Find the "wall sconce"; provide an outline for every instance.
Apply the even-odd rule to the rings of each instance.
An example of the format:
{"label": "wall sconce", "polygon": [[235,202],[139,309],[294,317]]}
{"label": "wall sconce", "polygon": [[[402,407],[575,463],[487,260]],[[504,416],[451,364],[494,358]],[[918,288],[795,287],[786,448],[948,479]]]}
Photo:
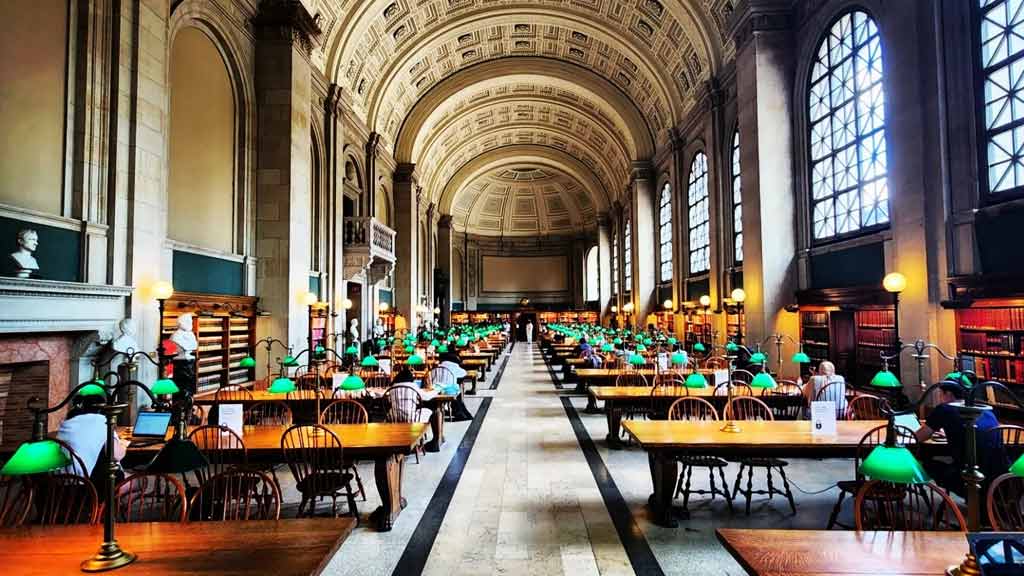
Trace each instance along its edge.
{"label": "wall sconce", "polygon": [[343,305],[344,309],[349,310],[353,307],[353,302],[350,298],[345,298],[343,301]]}
{"label": "wall sconce", "polygon": [[735,302],[742,305],[745,300],[746,296],[745,291],[741,288],[734,288],[731,293],[731,299]]}
{"label": "wall sconce", "polygon": [[668,311],[672,311],[674,308],[674,303],[672,299],[666,299],[663,303],[663,308]]}

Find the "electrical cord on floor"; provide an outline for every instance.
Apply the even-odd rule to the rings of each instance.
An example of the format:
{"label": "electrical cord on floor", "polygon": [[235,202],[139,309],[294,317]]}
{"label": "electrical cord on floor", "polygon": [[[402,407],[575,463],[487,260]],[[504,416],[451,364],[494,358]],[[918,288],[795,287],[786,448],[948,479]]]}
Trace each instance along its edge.
{"label": "electrical cord on floor", "polygon": [[838,483],[835,483],[821,490],[817,491],[809,491],[805,490],[801,487],[795,482],[791,478],[788,481],[790,485],[796,488],[796,490],[806,495],[816,495],[824,493],[838,487]]}

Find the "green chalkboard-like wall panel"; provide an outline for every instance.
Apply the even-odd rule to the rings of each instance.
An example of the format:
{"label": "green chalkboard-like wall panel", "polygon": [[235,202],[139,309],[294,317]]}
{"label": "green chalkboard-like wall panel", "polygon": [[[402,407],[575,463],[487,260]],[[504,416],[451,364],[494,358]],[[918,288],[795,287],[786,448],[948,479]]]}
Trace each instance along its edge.
{"label": "green chalkboard-like wall panel", "polygon": [[36,231],[38,235],[38,247],[34,254],[40,269],[35,277],[39,279],[78,282],[82,282],[81,271],[82,249],[81,234],[76,231],[35,223],[0,216],[0,259],[2,263],[0,274],[7,276],[15,275],[16,269],[8,255],[18,250],[17,235],[20,230],[28,228]]}
{"label": "green chalkboard-like wall panel", "polygon": [[319,297],[320,296],[321,282],[319,276],[310,275],[308,283],[308,290]]}
{"label": "green chalkboard-like wall panel", "polygon": [[242,263],[193,253],[175,250],[173,254],[173,283],[175,291],[209,294],[232,295],[240,296],[243,292],[243,277],[244,271]]}

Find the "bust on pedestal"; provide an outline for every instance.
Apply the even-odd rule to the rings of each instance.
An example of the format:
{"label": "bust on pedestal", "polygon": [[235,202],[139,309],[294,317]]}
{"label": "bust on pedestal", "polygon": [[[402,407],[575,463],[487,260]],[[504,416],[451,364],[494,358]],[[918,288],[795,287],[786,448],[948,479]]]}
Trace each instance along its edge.
{"label": "bust on pedestal", "polygon": [[198,347],[198,341],[192,330],[193,315],[187,312],[178,317],[176,330],[169,339],[176,345],[177,351],[173,359],[174,372],[173,379],[180,389],[185,390],[194,395],[196,390],[195,358],[193,354]]}
{"label": "bust on pedestal", "polygon": [[17,233],[17,239],[18,249],[14,252],[9,254],[7,267],[11,269],[11,274],[20,278],[28,278],[38,276],[39,267],[38,263],[33,254],[38,246],[38,235],[36,231],[31,229],[23,229]]}

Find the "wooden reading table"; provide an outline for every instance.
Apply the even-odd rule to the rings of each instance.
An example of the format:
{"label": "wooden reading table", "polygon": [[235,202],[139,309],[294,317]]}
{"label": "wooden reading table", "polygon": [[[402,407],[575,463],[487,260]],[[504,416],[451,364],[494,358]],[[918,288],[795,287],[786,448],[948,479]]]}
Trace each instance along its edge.
{"label": "wooden reading table", "polygon": [[[119,523],[116,528],[116,537],[123,548],[138,555],[136,562],[111,573],[131,575],[247,576],[253,574],[272,574],[276,576],[308,576],[321,574],[356,524],[355,518],[293,519],[266,521]],[[0,548],[7,551],[3,573],[8,576],[54,576],[80,573],[79,564],[96,552],[103,537],[103,525],[31,526],[0,530]]]}
{"label": "wooden reading table", "polygon": [[[653,385],[654,380],[658,373],[656,370],[647,369],[641,370],[630,370],[619,368],[612,369],[608,368],[582,368],[576,370],[577,382],[576,393],[587,394],[590,387],[614,387],[619,376],[625,374],[642,374],[649,385]],[[718,370],[701,369],[697,370],[708,379],[709,387],[713,389],[716,385],[725,381],[728,377],[728,370]],[[588,413],[595,413],[599,411],[596,402],[596,398],[588,393],[588,403],[584,411]]]}

